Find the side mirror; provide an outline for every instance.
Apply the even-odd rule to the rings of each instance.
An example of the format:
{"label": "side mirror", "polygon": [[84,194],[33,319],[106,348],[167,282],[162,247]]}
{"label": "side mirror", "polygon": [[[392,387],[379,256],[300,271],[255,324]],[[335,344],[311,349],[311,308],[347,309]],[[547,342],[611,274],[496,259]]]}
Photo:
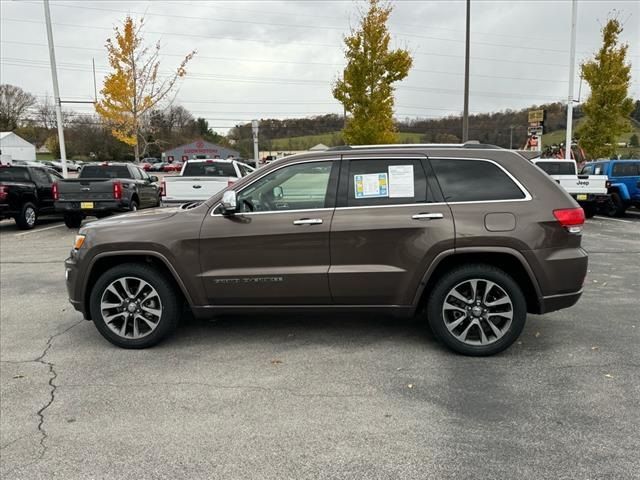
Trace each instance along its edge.
{"label": "side mirror", "polygon": [[150,181],[150,182],[154,183],[159,181],[159,178],[156,176],[151,176],[149,177]]}
{"label": "side mirror", "polygon": [[221,204],[224,215],[233,215],[237,210],[237,198],[235,190],[228,190],[223,193]]}

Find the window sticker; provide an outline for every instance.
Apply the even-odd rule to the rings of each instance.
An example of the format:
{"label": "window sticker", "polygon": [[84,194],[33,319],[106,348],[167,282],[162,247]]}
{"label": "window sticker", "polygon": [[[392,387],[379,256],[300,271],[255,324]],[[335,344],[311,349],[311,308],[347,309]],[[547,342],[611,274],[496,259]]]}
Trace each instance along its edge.
{"label": "window sticker", "polygon": [[387,173],[374,173],[372,174],[362,174],[354,175],[355,199],[389,197],[388,188],[388,178]]}
{"label": "window sticker", "polygon": [[403,198],[408,197],[412,198],[415,196],[414,187],[414,176],[413,165],[389,165],[388,169],[389,173],[389,198]]}

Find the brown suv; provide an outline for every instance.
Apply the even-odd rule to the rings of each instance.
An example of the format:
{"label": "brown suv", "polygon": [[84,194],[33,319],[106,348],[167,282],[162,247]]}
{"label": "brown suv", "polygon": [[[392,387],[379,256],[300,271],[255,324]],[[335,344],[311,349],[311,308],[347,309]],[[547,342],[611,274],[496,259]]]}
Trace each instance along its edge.
{"label": "brown suv", "polygon": [[111,342],[125,348],[142,348],[156,344],[176,327],[185,301],[198,319],[221,313],[309,310],[385,311],[405,315],[424,314],[437,337],[455,351],[471,355],[489,355],[505,349],[520,335],[528,312],[538,314],[572,306],[580,297],[587,268],[587,253],[580,247],[584,213],[574,200],[543,172],[515,152],[480,144],[348,147],[284,158],[252,173],[205,202],[118,216],[83,226],[65,266],[70,302]]}

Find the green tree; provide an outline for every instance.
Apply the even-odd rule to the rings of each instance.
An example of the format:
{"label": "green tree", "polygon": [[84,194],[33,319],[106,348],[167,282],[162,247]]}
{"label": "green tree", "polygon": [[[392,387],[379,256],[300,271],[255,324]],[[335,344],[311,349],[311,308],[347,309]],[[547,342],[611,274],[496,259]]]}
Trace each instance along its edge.
{"label": "green tree", "polygon": [[631,135],[629,142],[629,146],[632,147],[638,147],[639,145],[639,140],[638,135],[634,133],[635,134]]}
{"label": "green tree", "polygon": [[379,0],[368,0],[368,11],[362,14],[359,27],[344,38],[347,63],[342,79],[337,80],[333,87],[333,96],[343,104],[345,111],[349,114],[343,133],[346,144],[385,144],[397,142],[393,117],[394,93],[393,83],[405,79],[413,63],[410,53],[405,49],[390,50],[389,46],[391,39],[387,26],[387,22],[392,11],[391,4]]}
{"label": "green tree", "polygon": [[593,59],[582,64],[581,68],[583,76],[590,86],[591,92],[583,107],[586,119],[578,131],[580,135],[580,144],[592,158],[609,157],[615,155],[618,137],[630,129],[630,122],[629,117],[634,107],[632,99],[627,96],[630,83],[630,71],[631,67],[626,61],[628,44],[619,44],[618,38],[623,29],[617,18],[610,18],[602,30],[603,44]]}

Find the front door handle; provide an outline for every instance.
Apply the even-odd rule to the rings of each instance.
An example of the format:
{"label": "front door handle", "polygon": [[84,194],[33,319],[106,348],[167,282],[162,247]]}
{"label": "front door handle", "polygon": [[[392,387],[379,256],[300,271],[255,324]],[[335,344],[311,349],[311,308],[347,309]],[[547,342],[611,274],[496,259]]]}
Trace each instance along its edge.
{"label": "front door handle", "polygon": [[323,220],[322,219],[314,218],[308,219],[310,218],[304,218],[297,220],[293,221],[294,226],[295,225],[311,225],[322,224]]}
{"label": "front door handle", "polygon": [[442,219],[444,214],[440,213],[419,213],[421,214],[416,214],[412,216],[412,219],[417,220],[423,220]]}

